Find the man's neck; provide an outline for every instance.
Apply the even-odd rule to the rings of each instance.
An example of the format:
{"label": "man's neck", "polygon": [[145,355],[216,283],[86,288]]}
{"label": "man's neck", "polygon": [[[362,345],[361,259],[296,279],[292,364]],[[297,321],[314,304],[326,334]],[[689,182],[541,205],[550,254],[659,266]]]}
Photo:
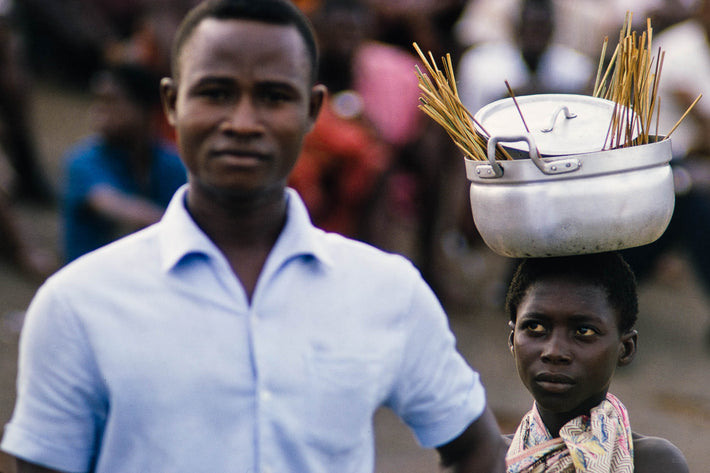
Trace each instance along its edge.
{"label": "man's neck", "polygon": [[224,196],[207,196],[195,191],[191,187],[187,196],[187,208],[195,221],[221,251],[244,288],[247,298],[251,300],[264,265],[286,222],[287,200],[285,190],[261,197],[253,198],[243,198]]}

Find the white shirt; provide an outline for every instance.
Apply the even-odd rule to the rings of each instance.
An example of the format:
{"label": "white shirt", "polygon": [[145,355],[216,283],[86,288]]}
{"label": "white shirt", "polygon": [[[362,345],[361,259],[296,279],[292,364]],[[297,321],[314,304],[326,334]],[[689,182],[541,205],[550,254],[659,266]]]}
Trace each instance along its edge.
{"label": "white shirt", "polygon": [[423,447],[437,447],[457,437],[485,408],[485,395],[478,376],[455,350],[455,341],[438,301],[412,265],[403,258],[314,228],[297,193],[289,191],[288,221],[264,267],[250,303],[223,255],[197,226],[184,208],[185,186],[174,197],[163,219],[157,224],[78,259],[49,279],[40,290],[29,308],[21,339],[17,405],[2,441],[2,450],[32,462],[66,471],[186,473],[209,472],[372,472],[374,465],[373,414],[379,406],[390,406],[412,429]]}

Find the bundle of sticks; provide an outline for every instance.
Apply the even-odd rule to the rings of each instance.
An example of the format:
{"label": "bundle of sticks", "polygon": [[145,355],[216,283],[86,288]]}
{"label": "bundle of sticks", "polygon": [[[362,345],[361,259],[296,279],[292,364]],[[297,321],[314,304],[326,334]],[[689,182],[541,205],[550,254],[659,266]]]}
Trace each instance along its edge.
{"label": "bundle of sticks", "polygon": [[[631,30],[633,15],[628,11],[619,36],[619,42],[605,70],[604,65],[608,43],[608,37],[604,40],[594,88],[593,96],[613,101],[615,105],[604,148],[611,149],[646,144],[652,139],[659,136],[658,119],[661,103],[658,93],[665,52],[659,48],[656,58],[652,57],[652,31],[650,19],[646,21],[646,30],[639,35]],[[664,138],[667,140],[703,95],[699,95]]]}
{"label": "bundle of sticks", "polygon": [[[487,160],[487,144],[489,136],[483,127],[474,118],[462,103],[458,93],[450,53],[442,61],[443,71],[438,68],[431,52],[426,57],[415,41],[414,46],[426,69],[427,74],[423,73],[417,65],[416,69],[421,93],[419,108],[424,111],[427,115],[444,128],[453,141],[464,153],[469,159],[482,161]],[[512,158],[501,146],[497,146],[495,160],[507,160]]]}
{"label": "bundle of sticks", "polygon": [[[619,36],[619,43],[605,68],[608,37],[604,40],[593,92],[594,97],[606,99],[615,103],[603,149],[612,149],[646,144],[660,137],[658,129],[658,115],[660,108],[659,85],[665,53],[659,48],[657,57],[652,56],[652,31],[650,19],[646,22],[646,30],[640,34],[631,30],[632,14],[628,11]],[[461,102],[457,88],[450,54],[442,58],[443,71],[438,68],[430,51],[427,57],[415,42],[414,47],[425,67],[426,75],[417,65],[416,70],[421,92],[419,108],[445,129],[454,142],[468,158],[475,160],[487,160],[487,145],[490,135]],[[700,99],[700,94],[663,139],[668,139]],[[496,149],[495,160],[507,160],[512,158],[499,144]],[[525,120],[509,85],[506,80],[507,87],[525,125]]]}

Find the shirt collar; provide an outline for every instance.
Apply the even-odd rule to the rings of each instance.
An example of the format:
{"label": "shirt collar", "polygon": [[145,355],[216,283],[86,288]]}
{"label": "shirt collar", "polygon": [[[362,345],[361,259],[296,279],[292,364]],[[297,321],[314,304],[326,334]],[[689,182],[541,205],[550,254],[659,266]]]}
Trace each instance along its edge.
{"label": "shirt collar", "polygon": [[[185,184],[177,190],[170,202],[159,224],[159,232],[161,259],[161,268],[167,272],[180,262],[186,256],[192,254],[201,254],[210,257],[221,257],[221,252],[190,216],[186,208],[186,196],[189,184]],[[312,256],[326,265],[332,265],[333,259],[324,244],[325,232],[313,226],[304,203],[295,190],[287,188],[287,222],[272,251],[269,260],[274,260],[280,265],[287,260],[301,256]]]}

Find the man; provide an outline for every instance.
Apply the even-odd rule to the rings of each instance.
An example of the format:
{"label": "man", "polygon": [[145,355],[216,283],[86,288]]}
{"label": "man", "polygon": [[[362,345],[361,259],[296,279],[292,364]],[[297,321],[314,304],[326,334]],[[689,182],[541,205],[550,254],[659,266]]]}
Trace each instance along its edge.
{"label": "man", "polygon": [[69,262],[120,237],[152,224],[159,220],[176,190],[186,182],[186,173],[172,143],[162,142],[156,129],[155,116],[159,109],[158,79],[147,68],[129,63],[113,65],[98,72],[92,83],[93,102],[92,109],[92,123],[96,133],[76,144],[67,152],[64,205],[63,210],[64,236],[64,258]]}
{"label": "man", "polygon": [[301,148],[303,137],[312,127],[326,90],[314,83],[317,60],[315,42],[306,19],[288,0],[222,0],[201,4],[186,17],[175,38],[173,77],[162,82],[161,91],[169,121],[176,129],[180,154],[188,170],[188,184],[175,194],[161,222],[83,257],[54,275],[37,294],[27,314],[21,346],[17,407],[3,438],[2,449],[18,458],[18,473],[45,471],[216,472],[365,472],[373,470],[372,415],[382,404],[390,407],[409,424],[423,446],[440,448],[443,463],[463,472],[503,471],[504,446],[477,376],[454,349],[454,340],[438,302],[413,267],[405,259],[312,227],[300,197],[285,184]]}

